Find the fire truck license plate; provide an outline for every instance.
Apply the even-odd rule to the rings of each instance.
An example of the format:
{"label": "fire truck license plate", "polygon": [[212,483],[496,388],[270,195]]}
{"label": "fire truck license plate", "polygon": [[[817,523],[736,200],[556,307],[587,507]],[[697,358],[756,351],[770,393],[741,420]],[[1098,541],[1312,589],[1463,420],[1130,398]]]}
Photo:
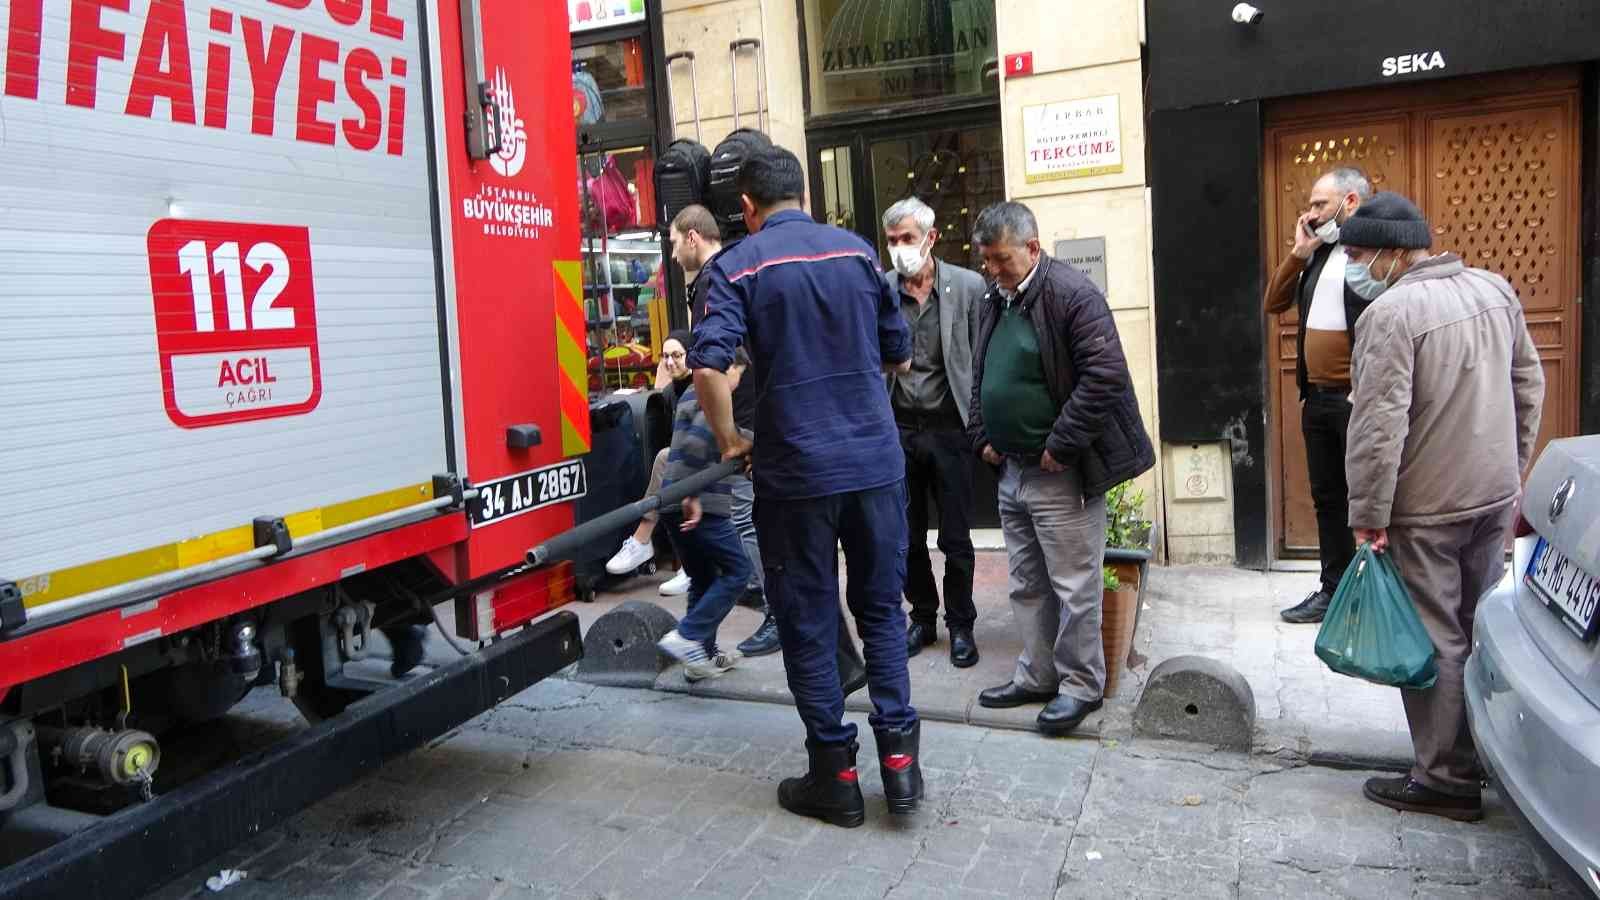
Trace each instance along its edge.
{"label": "fire truck license plate", "polygon": [[586,472],[582,460],[572,460],[478,485],[479,495],[468,506],[472,526],[476,528],[492,524],[538,509],[584,496],[588,490]]}

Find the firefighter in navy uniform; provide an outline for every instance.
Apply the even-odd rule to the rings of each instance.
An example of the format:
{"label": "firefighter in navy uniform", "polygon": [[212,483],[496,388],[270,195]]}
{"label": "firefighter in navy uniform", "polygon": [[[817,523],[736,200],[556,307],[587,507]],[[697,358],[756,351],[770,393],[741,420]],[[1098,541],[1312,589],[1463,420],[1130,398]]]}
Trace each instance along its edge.
{"label": "firefighter in navy uniform", "polygon": [[816,223],[801,209],[805,179],[798,159],[782,147],[754,153],[741,168],[738,183],[750,236],[709,262],[704,273],[707,306],[689,360],[708,420],[727,459],[745,456],[752,448],[735,427],[726,371],[741,343],[750,353],[757,400],[754,455],[755,513],[770,609],[778,625],[788,682],[806,729],[809,772],[780,784],[779,803],[790,811],[851,828],[864,822],[864,804],[855,773],[856,727],[843,721],[844,701],[835,654],[840,617],[836,549],[842,546],[848,572],[846,600],[863,639],[874,732],[890,812],[912,813],[924,793],[918,755],[920,725],[910,697],[901,593],[905,577],[907,538],[904,460],[882,375],[886,371],[905,371],[912,357],[908,329],[879,269],[875,250],[851,232]]}

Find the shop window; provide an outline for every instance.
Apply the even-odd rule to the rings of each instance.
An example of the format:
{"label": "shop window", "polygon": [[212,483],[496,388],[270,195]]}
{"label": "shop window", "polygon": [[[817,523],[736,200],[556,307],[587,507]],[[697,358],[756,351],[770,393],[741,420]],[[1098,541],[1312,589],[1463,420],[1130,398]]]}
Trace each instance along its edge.
{"label": "shop window", "polygon": [[804,0],[810,86],[810,112],[812,116],[941,99],[998,97],[998,81],[994,0]]}
{"label": "shop window", "polygon": [[823,148],[820,152],[820,165],[823,188],[823,218],[826,223],[853,231],[857,227],[853,179],[852,151],[848,145]]}
{"label": "shop window", "polygon": [[667,329],[666,295],[663,247],[657,228],[652,176],[654,154],[646,146],[580,154],[580,206],[582,210],[584,303],[588,327],[589,390],[594,395],[623,388],[650,387]]}
{"label": "shop window", "polygon": [[[938,258],[976,269],[981,261],[971,237],[971,227],[984,207],[1005,199],[1001,137],[999,126],[972,128],[932,130],[868,142],[868,150],[875,208],[878,216],[898,200],[914,195],[934,209],[940,237],[934,253]],[[870,223],[887,266],[887,255],[880,221]]]}
{"label": "shop window", "polygon": [[639,37],[615,40],[573,48],[574,109],[579,125],[612,124],[630,121],[648,121],[651,116],[651,88],[643,42]]}

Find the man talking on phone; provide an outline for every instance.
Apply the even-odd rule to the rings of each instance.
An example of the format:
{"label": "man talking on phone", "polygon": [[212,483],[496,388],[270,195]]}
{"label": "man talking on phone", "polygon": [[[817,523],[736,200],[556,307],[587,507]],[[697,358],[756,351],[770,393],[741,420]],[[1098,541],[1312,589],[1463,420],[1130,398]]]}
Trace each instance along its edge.
{"label": "man talking on phone", "polygon": [[1370,303],[1348,287],[1344,279],[1346,253],[1340,242],[1340,227],[1371,194],[1370,182],[1359,169],[1338,167],[1322,175],[1312,186],[1305,211],[1295,221],[1292,250],[1269,279],[1264,304],[1266,314],[1280,314],[1294,306],[1298,314],[1296,382],[1300,393],[1302,431],[1307,457],[1307,468],[1318,527],[1321,584],[1300,603],[1280,613],[1286,623],[1320,623],[1356,548],[1348,524],[1348,492],[1344,462],[1351,408],[1351,355],[1358,318]]}

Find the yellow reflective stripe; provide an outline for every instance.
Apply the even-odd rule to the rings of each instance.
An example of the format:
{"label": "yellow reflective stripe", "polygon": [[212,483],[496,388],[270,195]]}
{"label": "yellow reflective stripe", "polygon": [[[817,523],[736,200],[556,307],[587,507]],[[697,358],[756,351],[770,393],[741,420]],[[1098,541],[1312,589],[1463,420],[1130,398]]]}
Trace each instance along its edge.
{"label": "yellow reflective stripe", "polygon": [[556,274],[567,289],[569,298],[579,298],[582,294],[582,264],[580,260],[554,260],[553,267]]}
{"label": "yellow reflective stripe", "polygon": [[[17,582],[24,593],[24,606],[31,609],[78,595],[246,552],[254,547],[254,525],[244,525],[160,546],[21,579]],[[284,516],[292,538],[299,539],[333,528],[434,499],[431,481]]]}
{"label": "yellow reflective stripe", "polygon": [[583,302],[581,261],[576,260],[555,260],[553,264],[557,285],[555,297],[558,379],[557,388],[561,427],[562,451],[564,458],[588,453],[591,445],[587,403],[588,368],[587,357],[586,311]]}

